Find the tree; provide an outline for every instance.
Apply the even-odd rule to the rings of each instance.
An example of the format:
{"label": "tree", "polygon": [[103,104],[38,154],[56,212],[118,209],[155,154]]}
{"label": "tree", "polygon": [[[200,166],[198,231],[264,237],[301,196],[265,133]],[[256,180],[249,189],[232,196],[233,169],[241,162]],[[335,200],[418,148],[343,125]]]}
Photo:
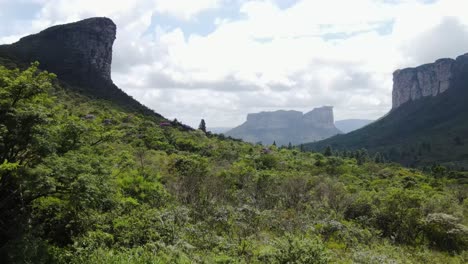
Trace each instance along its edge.
{"label": "tree", "polygon": [[22,72],[18,70],[9,70],[0,66],[0,162],[8,161],[12,163],[17,162],[22,164],[36,158],[39,150],[34,148],[32,144],[39,133],[40,125],[47,122],[51,101],[47,94],[52,85],[50,84],[55,75],[44,72],[38,72],[38,62],[32,64],[28,69]]}
{"label": "tree", "polygon": [[204,133],[208,132],[206,130],[206,124],[204,120],[205,119],[201,119],[201,121],[199,125],[199,130],[203,131]]}
{"label": "tree", "polygon": [[369,155],[366,149],[359,149],[361,150],[357,150],[355,154],[355,157],[357,161],[358,165],[362,165],[363,164],[369,160]]}
{"label": "tree", "polygon": [[332,150],[331,146],[327,146],[324,152],[324,156],[328,156],[326,157],[332,156],[333,152],[332,154]]}
{"label": "tree", "polygon": [[[23,211],[28,202],[25,200],[21,186],[26,174],[26,168],[34,165],[50,152],[53,147],[48,143],[50,134],[47,130],[47,124],[52,120],[52,99],[47,95],[55,75],[38,70],[39,63],[35,62],[27,69],[23,71],[17,70],[10,70],[0,65],[0,165],[0,201],[0,222],[11,229],[18,224],[15,220]],[[3,240],[5,231],[2,227],[0,234],[0,240]]]}
{"label": "tree", "polygon": [[276,141],[274,141],[272,145],[275,146],[276,146]]}
{"label": "tree", "polygon": [[384,161],[382,155],[378,152],[377,152],[374,157],[374,162],[377,163],[383,163]]}
{"label": "tree", "polygon": [[294,148],[292,147],[292,143],[290,141],[288,144],[288,149],[292,150],[290,149]]}

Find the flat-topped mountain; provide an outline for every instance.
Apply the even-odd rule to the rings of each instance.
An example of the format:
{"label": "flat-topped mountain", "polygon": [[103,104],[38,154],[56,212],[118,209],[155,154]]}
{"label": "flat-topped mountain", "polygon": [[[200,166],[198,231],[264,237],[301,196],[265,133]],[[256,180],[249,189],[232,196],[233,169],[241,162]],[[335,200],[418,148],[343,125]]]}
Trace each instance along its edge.
{"label": "flat-topped mountain", "polygon": [[0,45],[0,57],[10,58],[15,61],[27,64],[39,60],[41,68],[57,74],[59,80],[63,81],[72,89],[85,93],[89,96],[113,101],[124,107],[144,113],[159,116],[155,113],[126,94],[113,83],[111,77],[112,48],[116,35],[117,28],[113,21],[108,18],[98,17],[67,24],[54,26],[35,34],[24,37],[17,42],[10,45]]}
{"label": "flat-topped mountain", "polygon": [[366,147],[371,153],[381,152],[390,160],[413,166],[431,165],[435,163],[441,163],[448,166],[468,168],[468,105],[466,101],[468,97],[468,53],[454,59],[441,59],[433,63],[413,68],[398,70],[394,73],[393,98],[393,108],[387,115],[364,128],[315,143],[306,144],[305,148],[311,150],[322,150],[329,146],[337,150],[354,150]]}
{"label": "flat-topped mountain", "polygon": [[334,123],[333,108],[330,106],[323,106],[325,107],[316,108],[305,114],[298,111],[288,111],[282,110],[271,112],[264,112],[248,114],[246,122],[241,125],[226,132],[226,135],[236,138],[239,138],[251,143],[261,142],[265,144],[271,144],[275,141],[277,145],[297,144],[319,140],[338,134],[340,131],[335,127]]}

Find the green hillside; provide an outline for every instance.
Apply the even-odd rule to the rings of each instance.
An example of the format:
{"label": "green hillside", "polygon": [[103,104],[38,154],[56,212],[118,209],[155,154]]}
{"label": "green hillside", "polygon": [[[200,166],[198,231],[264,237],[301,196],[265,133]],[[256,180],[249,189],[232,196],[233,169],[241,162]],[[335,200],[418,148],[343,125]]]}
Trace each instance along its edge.
{"label": "green hillside", "polygon": [[[375,163],[366,157],[358,163],[355,158],[344,158],[290,149],[253,145],[187,128],[177,122],[169,122],[156,116],[135,113],[110,101],[91,99],[73,90],[65,89],[52,75],[39,71],[35,65],[23,71],[0,67],[0,222],[0,263],[466,263],[468,256],[468,189],[459,182],[466,174],[447,171],[440,167],[425,173],[392,164]],[[15,62],[1,60],[3,64],[15,68]],[[389,120],[375,126],[391,126]]]}
{"label": "green hillside", "polygon": [[464,78],[460,79],[454,88],[436,97],[427,97],[404,105],[392,111],[379,120],[359,130],[344,135],[340,135],[319,142],[303,145],[306,150],[322,151],[328,146],[337,151],[350,151],[364,148],[374,155],[378,152],[383,155],[389,160],[399,162],[407,166],[431,166],[435,164],[439,164],[460,169],[468,169],[468,105],[465,101],[468,97],[468,81],[465,74]]}

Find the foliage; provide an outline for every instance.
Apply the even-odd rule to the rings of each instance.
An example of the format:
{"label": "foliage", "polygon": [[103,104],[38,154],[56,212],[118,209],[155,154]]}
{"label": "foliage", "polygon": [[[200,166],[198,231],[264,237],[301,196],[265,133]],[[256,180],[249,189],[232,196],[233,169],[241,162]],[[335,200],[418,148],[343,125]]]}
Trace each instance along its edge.
{"label": "foliage", "polygon": [[383,157],[371,156],[364,150],[349,152],[312,153],[273,146],[254,145],[190,129],[177,122],[162,121],[122,109],[111,102],[93,100],[54,84],[52,75],[37,70],[37,63],[24,71],[0,68],[0,116],[0,148],[3,159],[0,164],[0,208],[0,263],[415,263],[466,263],[468,202],[466,188],[461,179],[467,176],[462,172],[451,171],[439,165],[425,171],[410,169],[382,161]]}

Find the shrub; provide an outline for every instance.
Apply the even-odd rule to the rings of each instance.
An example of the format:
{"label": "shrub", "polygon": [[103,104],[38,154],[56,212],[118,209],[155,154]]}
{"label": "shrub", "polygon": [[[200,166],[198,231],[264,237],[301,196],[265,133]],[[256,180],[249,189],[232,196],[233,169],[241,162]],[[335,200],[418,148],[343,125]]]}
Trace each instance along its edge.
{"label": "shrub", "polygon": [[440,213],[435,213],[433,214],[429,214],[424,221],[424,231],[426,236],[429,240],[432,246],[436,247],[443,250],[452,251],[461,251],[468,248],[468,228],[458,222],[460,220],[451,215]]}
{"label": "shrub", "polygon": [[321,240],[317,238],[303,237],[295,236],[291,234],[287,234],[282,238],[278,239],[273,243],[274,249],[270,259],[272,263],[287,264],[285,263],[298,264],[321,264],[328,263],[329,261],[328,253]]}

